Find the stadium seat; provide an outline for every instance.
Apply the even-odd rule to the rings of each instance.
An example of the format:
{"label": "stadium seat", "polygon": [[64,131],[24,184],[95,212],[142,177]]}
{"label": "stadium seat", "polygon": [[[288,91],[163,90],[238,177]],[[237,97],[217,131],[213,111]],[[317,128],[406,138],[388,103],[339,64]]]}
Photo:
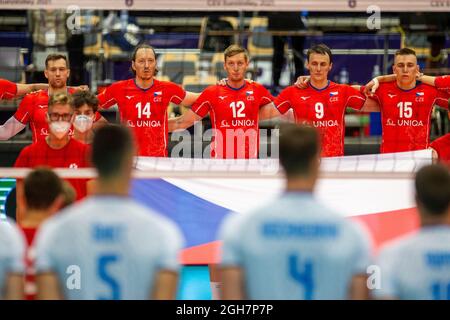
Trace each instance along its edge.
{"label": "stadium seat", "polygon": [[189,75],[196,75],[198,68],[198,63],[199,57],[195,54],[164,54],[162,61],[162,74],[168,76],[171,80],[171,81],[176,83],[181,84],[184,76]]}
{"label": "stadium seat", "polygon": [[23,55],[20,47],[0,47],[0,73],[2,78],[9,80],[13,82],[25,82],[24,65]]}
{"label": "stadium seat", "polygon": [[268,34],[259,34],[259,32],[266,32],[268,27],[268,17],[253,17],[250,22],[249,29],[252,34],[249,36],[248,43],[248,47],[249,53],[252,59],[261,58],[269,58],[273,56],[272,37]]}
{"label": "stadium seat", "polygon": [[225,48],[234,43],[238,43],[238,34],[237,32],[233,35],[212,35],[206,34],[210,31],[238,31],[239,25],[238,18],[229,16],[223,16],[217,17],[211,16],[213,17],[206,17],[202,20],[199,41],[199,49],[206,52],[222,52]]}

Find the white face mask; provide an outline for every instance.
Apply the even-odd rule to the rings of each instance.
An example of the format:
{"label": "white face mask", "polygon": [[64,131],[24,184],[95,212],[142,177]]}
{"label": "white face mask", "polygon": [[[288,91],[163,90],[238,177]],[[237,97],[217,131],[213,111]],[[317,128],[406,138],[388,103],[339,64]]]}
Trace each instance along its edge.
{"label": "white face mask", "polygon": [[50,131],[59,139],[60,139],[65,136],[68,132],[71,126],[71,123],[66,121],[57,121],[49,123],[49,127]]}
{"label": "white face mask", "polygon": [[92,128],[93,124],[93,118],[85,115],[77,115],[75,118],[73,125],[74,125],[75,129],[82,133],[86,132],[87,131]]}

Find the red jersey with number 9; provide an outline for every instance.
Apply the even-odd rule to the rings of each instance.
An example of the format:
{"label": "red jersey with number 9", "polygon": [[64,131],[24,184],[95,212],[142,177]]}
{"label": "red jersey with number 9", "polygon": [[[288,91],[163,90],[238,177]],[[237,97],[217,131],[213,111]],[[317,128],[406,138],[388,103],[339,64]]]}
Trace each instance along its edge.
{"label": "red jersey with number 9", "polygon": [[327,157],[340,156],[344,155],[345,122],[344,118],[346,107],[349,107],[358,110],[362,108],[365,102],[365,96],[357,90],[347,85],[339,84],[329,81],[328,85],[322,89],[314,88],[310,83],[307,89],[300,89],[294,86],[291,86],[283,90],[275,100],[275,103],[280,113],[284,114],[291,108],[293,109],[296,123],[304,123],[309,124],[317,128],[321,135],[322,147],[321,157]]}
{"label": "red jersey with number 9", "polygon": [[138,156],[167,157],[168,153],[167,149],[168,143],[168,120],[167,109],[170,102],[180,104],[183,100],[186,94],[183,88],[171,82],[161,81],[154,79],[153,85],[147,89],[143,89],[137,86],[134,79],[117,82],[108,87],[105,91],[98,95],[99,103],[100,108],[108,108],[117,103],[119,110],[121,122],[131,128],[137,142],[138,152]]}

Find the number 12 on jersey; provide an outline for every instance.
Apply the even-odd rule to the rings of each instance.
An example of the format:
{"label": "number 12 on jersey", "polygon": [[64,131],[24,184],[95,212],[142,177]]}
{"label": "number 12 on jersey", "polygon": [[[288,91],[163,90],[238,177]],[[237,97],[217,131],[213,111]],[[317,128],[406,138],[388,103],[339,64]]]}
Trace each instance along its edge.
{"label": "number 12 on jersey", "polygon": [[289,275],[304,288],[304,300],[312,300],[313,298],[314,283],[313,280],[313,266],[312,261],[306,260],[301,263],[299,254],[290,254],[288,258]]}
{"label": "number 12 on jersey", "polygon": [[235,118],[245,118],[246,116],[244,112],[243,112],[245,108],[245,103],[242,101],[239,101],[235,102],[231,102],[230,105],[231,110],[232,109],[234,119]]}

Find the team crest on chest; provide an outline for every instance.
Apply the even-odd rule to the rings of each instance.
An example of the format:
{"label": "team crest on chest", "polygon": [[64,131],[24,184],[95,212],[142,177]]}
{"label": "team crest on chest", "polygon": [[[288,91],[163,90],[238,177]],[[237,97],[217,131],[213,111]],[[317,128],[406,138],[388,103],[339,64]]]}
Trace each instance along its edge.
{"label": "team crest on chest", "polygon": [[254,101],[255,99],[253,95],[254,94],[253,90],[249,90],[247,91],[246,92],[246,97],[247,101]]}
{"label": "team crest on chest", "polygon": [[329,102],[337,102],[339,101],[339,97],[338,96],[339,92],[335,91],[331,91],[333,92],[330,92],[330,97]]}
{"label": "team crest on chest", "polygon": [[153,93],[154,99],[153,97],[153,102],[162,102],[162,92],[160,91],[155,92]]}

